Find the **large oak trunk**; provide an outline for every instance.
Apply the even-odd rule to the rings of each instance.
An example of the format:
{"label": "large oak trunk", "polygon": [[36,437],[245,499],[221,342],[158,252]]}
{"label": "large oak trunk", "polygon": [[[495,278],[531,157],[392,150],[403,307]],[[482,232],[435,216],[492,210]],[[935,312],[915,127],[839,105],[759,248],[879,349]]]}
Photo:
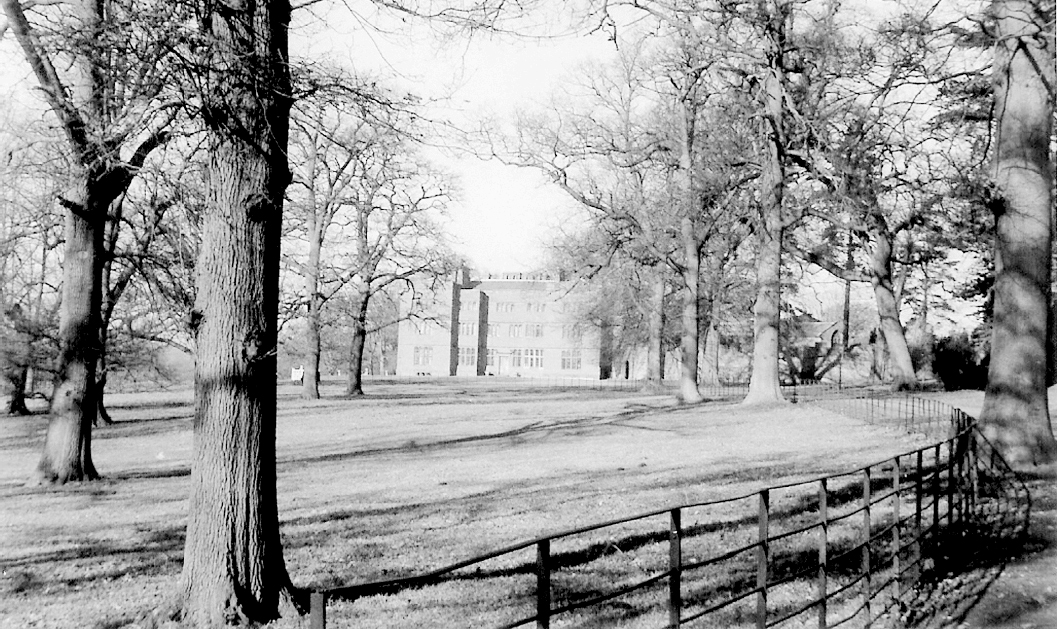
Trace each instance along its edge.
{"label": "large oak trunk", "polygon": [[92,460],[91,447],[91,430],[96,418],[97,406],[96,369],[99,356],[99,338],[101,299],[103,227],[108,201],[96,189],[102,186],[86,169],[81,176],[80,188],[63,201],[66,209],[62,296],[59,329],[60,353],[49,421],[43,452],[35,473],[35,479],[40,482],[64,483],[70,481],[91,480],[99,477]]}
{"label": "large oak trunk", "polygon": [[986,434],[1015,465],[1044,464],[1057,460],[1057,447],[1049,414],[1046,384],[1051,262],[1051,226],[1053,172],[1049,154],[1053,109],[1052,87],[1055,82],[1055,63],[1052,32],[1052,1],[1047,21],[1041,6],[1029,0],[1006,0],[993,3],[999,31],[994,70],[997,136],[993,176],[995,188],[992,204],[996,219],[996,274],[992,350],[982,418]]}
{"label": "large oak trunk", "polygon": [[[785,177],[782,153],[785,141],[783,121],[784,117],[782,49],[779,41],[775,41],[769,54],[771,67],[764,86],[764,98],[767,120],[766,134],[768,138],[760,182],[761,217],[756,229],[757,239],[757,292],[754,308],[754,340],[749,389],[744,404],[765,404],[783,401],[780,385],[779,366],[780,285],[782,240],[784,228],[783,202]],[[773,37],[780,39],[784,34],[784,15],[775,8],[776,13],[772,18],[775,25]]]}
{"label": "large oak trunk", "polygon": [[877,210],[870,216],[873,226],[871,230],[870,277],[880,320],[880,326],[888,351],[894,390],[916,389],[918,383],[904,329],[899,316],[899,306],[892,283],[892,243],[884,220]]}
{"label": "large oak trunk", "polygon": [[783,401],[780,385],[778,363],[779,351],[781,227],[775,221],[764,221],[769,224],[758,232],[758,245],[756,266],[757,276],[757,293],[754,309],[754,339],[749,390],[744,400],[744,404],[765,404]]}
{"label": "large oak trunk", "polygon": [[682,318],[681,370],[680,379],[680,399],[686,403],[695,403],[703,400],[698,384],[699,322],[699,303],[700,257],[697,240],[695,236],[693,222],[689,217],[682,220],[682,233],[685,263],[683,275],[684,289],[684,298]]}
{"label": "large oak trunk", "polygon": [[[276,502],[276,365],[278,272],[283,195],[290,178],[286,160],[290,85],[287,51],[288,2],[274,1],[236,5],[207,5],[202,24],[212,42],[207,61],[210,72],[206,89],[204,114],[211,141],[207,209],[203,222],[195,307],[191,321],[196,333],[194,448],[192,458],[191,495],[182,579],[182,621],[192,627],[250,626],[276,619],[281,596],[294,592],[283,559]],[[223,11],[208,13],[211,6],[224,7]]]}
{"label": "large oak trunk", "polygon": [[352,322],[352,336],[349,357],[346,394],[352,396],[363,396],[362,379],[364,352],[366,342],[367,308],[368,301],[366,296],[361,296],[353,313]]}

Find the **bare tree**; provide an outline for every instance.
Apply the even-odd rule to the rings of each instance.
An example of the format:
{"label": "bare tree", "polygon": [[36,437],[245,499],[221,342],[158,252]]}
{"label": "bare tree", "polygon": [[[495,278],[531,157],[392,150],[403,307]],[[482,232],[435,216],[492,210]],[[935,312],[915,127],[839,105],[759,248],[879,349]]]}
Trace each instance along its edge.
{"label": "bare tree", "polygon": [[[11,390],[8,406],[8,413],[23,414],[29,412],[25,400],[34,393],[50,394],[52,366],[56,355],[54,329],[57,319],[61,271],[59,253],[62,243],[62,220],[53,203],[62,178],[55,170],[63,161],[53,142],[37,134],[37,126],[21,119],[18,137],[4,137],[9,152],[2,167],[5,185],[0,192],[0,369]],[[41,379],[47,384],[42,392]]]}
{"label": "bare tree", "polygon": [[175,34],[181,23],[177,16],[180,5],[131,6],[112,1],[83,0],[67,10],[52,3],[29,3],[26,8],[17,0],[3,0],[2,4],[9,26],[34,74],[48,107],[58,120],[71,157],[71,188],[58,198],[66,218],[58,380],[52,400],[51,419],[36,477],[46,483],[99,478],[91,457],[91,432],[98,406],[96,371],[101,351],[99,344],[105,228],[111,205],[120,198],[149,154],[167,139],[166,128],[173,114],[158,102],[169,85],[171,66],[164,62],[173,49],[172,41],[157,33]]}
{"label": "bare tree", "polygon": [[1016,465],[1047,464],[1057,460],[1057,447],[1048,410],[1046,382],[1050,305],[1053,193],[1053,166],[1050,154],[1057,74],[1053,33],[1055,5],[1051,0],[994,0],[992,10],[997,26],[994,69],[995,121],[996,140],[991,174],[993,185],[990,203],[996,219],[995,301],[991,359],[982,417],[986,433]]}
{"label": "bare tree", "polygon": [[208,142],[207,198],[204,210],[196,296],[191,318],[197,349],[195,372],[195,437],[192,458],[191,492],[179,614],[185,625],[199,627],[260,624],[278,618],[280,598],[296,594],[284,563],[276,501],[276,358],[279,260],[284,196],[290,177],[287,155],[291,86],[288,38],[291,5],[285,0],[236,4],[198,3],[201,31],[198,83]]}
{"label": "bare tree", "polygon": [[[362,395],[363,359],[372,297],[392,285],[431,275],[436,277],[453,271],[454,258],[447,246],[441,225],[452,190],[445,176],[415,155],[414,135],[415,116],[406,104],[377,97],[372,101],[346,104],[332,100],[301,103],[294,118],[293,151],[301,163],[295,167],[288,222],[291,234],[300,236],[308,248],[301,256],[287,255],[288,262],[304,280],[307,361],[303,381],[304,397],[317,400],[324,306],[337,295],[343,295],[350,308],[351,342],[349,347],[347,395]],[[393,318],[375,325],[391,325],[397,321]]]}

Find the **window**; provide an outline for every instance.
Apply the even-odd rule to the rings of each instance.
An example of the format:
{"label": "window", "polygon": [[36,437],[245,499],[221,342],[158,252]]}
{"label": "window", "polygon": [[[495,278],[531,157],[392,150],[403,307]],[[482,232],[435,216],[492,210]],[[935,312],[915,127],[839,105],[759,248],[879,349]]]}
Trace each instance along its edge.
{"label": "window", "polygon": [[458,350],[458,364],[461,366],[476,366],[476,347],[460,347]]}
{"label": "window", "polygon": [[538,338],[543,337],[543,332],[544,328],[543,324],[526,324],[526,336],[529,337]]}
{"label": "window", "polygon": [[546,307],[546,303],[540,302],[527,302],[527,311],[532,312],[541,313],[545,311]]}
{"label": "window", "polygon": [[542,368],[543,366],[543,349],[526,349],[524,352],[524,366]]}
{"label": "window", "polygon": [[581,351],[577,349],[573,349],[571,350],[562,350],[562,363],[561,368],[564,370],[577,370],[581,369]]}
{"label": "window", "polygon": [[522,355],[521,350],[516,349],[511,351],[511,367],[521,367],[522,363]]}
{"label": "window", "polygon": [[578,325],[568,324],[562,326],[562,339],[570,339],[577,340],[582,338],[582,331]]}
{"label": "window", "polygon": [[499,332],[499,324],[488,324],[487,332],[487,336],[492,337],[498,336]]}
{"label": "window", "polygon": [[486,366],[493,367],[496,363],[496,359],[497,351],[494,349],[488,349],[486,357]]}
{"label": "window", "polygon": [[509,337],[521,337],[523,334],[523,328],[522,324],[511,324],[509,327]]}
{"label": "window", "polygon": [[476,334],[476,323],[459,323],[459,336],[472,336]]}
{"label": "window", "polygon": [[478,311],[478,301],[468,301],[461,303],[460,307],[462,312],[472,313]]}
{"label": "window", "polygon": [[432,356],[433,348],[428,346],[415,346],[413,352],[413,365],[418,366],[426,366],[432,364]]}
{"label": "window", "polygon": [[495,307],[496,312],[505,313],[513,312],[516,305],[512,302],[496,302]]}

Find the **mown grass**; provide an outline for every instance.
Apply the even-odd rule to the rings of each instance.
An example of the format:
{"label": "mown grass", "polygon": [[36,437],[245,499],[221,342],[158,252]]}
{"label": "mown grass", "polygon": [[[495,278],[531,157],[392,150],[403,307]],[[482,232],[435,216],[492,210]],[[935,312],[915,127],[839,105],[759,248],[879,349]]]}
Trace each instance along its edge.
{"label": "mown grass", "polygon": [[[918,438],[804,404],[752,411],[728,403],[679,408],[667,397],[627,391],[510,388],[461,384],[373,384],[364,399],[342,399],[338,383],[325,383],[323,401],[302,402],[293,386],[281,385],[277,449],[279,506],[287,565],[298,586],[329,587],[409,575],[539,535],[678,504],[738,495],[776,482],[808,478],[884,458],[920,443]],[[174,594],[181,566],[192,436],[189,391],[114,395],[109,404],[117,423],[96,430],[93,449],[104,481],[56,488],[25,488],[24,484],[38,457],[46,416],[0,419],[0,627],[126,627]],[[534,576],[518,567],[533,563],[532,551],[521,558],[504,558],[436,586],[331,605],[331,626],[384,627],[484,627],[534,612]],[[598,555],[587,567],[563,567],[554,575],[555,605],[655,570],[667,560],[667,545],[652,538],[667,525],[661,519],[556,546],[555,555],[592,549]],[[552,626],[608,626],[618,618],[629,627],[656,626],[667,585],[662,581],[650,590],[572,615]],[[737,528],[714,527],[684,552],[703,555],[714,540],[737,535]],[[717,586],[703,579],[684,594],[691,607]],[[699,523],[748,517],[736,511],[708,513],[693,514]],[[285,618],[278,627],[308,626],[305,619]]]}

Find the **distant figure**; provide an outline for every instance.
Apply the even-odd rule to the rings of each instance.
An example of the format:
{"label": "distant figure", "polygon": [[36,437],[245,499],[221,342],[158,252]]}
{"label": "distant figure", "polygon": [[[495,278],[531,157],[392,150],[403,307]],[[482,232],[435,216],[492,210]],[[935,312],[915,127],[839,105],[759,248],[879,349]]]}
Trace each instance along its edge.
{"label": "distant figure", "polygon": [[291,381],[300,385],[303,385],[304,375],[304,369],[303,365],[291,369]]}

